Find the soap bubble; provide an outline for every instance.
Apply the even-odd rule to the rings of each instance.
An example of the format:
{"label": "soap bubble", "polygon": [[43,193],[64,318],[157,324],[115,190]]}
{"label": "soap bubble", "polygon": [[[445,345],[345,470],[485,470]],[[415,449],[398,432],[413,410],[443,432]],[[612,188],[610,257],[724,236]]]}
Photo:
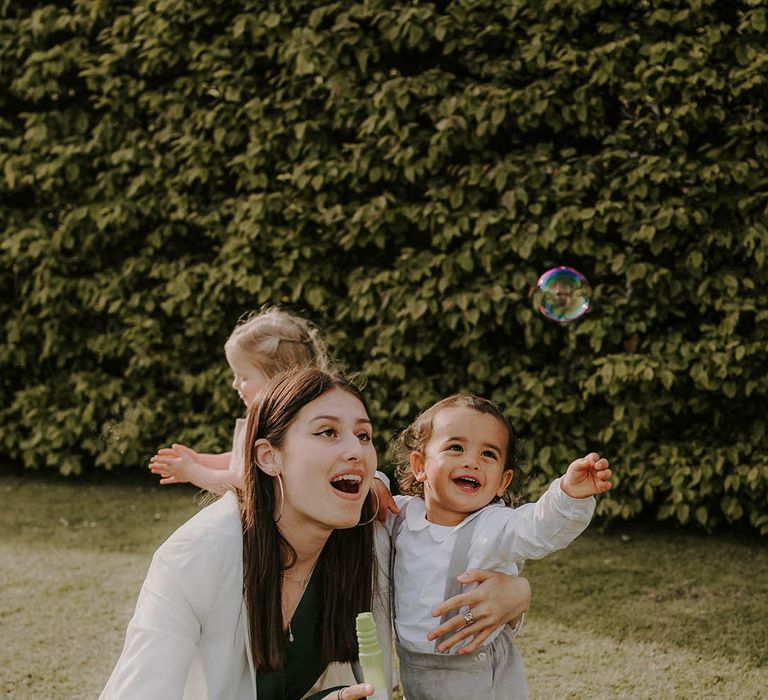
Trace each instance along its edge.
{"label": "soap bubble", "polygon": [[591,288],[584,275],[572,268],[561,266],[545,271],[539,278],[533,294],[533,303],[537,310],[548,319],[560,323],[566,323],[580,318],[590,307]]}

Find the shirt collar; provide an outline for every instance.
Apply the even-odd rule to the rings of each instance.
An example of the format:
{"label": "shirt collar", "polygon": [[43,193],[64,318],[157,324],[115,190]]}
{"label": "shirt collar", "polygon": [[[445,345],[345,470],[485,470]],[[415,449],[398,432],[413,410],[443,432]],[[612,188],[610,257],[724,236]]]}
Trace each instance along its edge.
{"label": "shirt collar", "polygon": [[[417,532],[422,530],[432,524],[426,519],[426,508],[425,501],[420,497],[413,497],[410,502],[405,514],[405,519],[408,529],[413,532]],[[504,502],[500,499],[496,499],[492,503],[467,517],[460,523],[447,533],[452,534],[476,517],[485,510],[489,508],[501,507],[505,507]]]}

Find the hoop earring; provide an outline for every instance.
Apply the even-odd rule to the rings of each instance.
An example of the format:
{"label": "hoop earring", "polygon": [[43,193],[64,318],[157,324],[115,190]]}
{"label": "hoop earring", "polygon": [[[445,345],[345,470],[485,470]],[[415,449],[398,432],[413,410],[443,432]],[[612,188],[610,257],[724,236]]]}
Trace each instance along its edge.
{"label": "hoop earring", "polygon": [[377,505],[374,511],[373,517],[367,521],[358,524],[357,526],[364,526],[369,524],[375,520],[378,516],[378,512],[380,508],[380,500],[376,491],[372,486],[369,493],[372,493],[376,499]]}
{"label": "hoop earring", "polygon": [[281,518],[283,513],[284,499],[284,490],[281,477],[279,473],[273,474],[277,480],[279,488],[280,494],[280,508],[279,513],[277,517],[274,522],[277,523]]}

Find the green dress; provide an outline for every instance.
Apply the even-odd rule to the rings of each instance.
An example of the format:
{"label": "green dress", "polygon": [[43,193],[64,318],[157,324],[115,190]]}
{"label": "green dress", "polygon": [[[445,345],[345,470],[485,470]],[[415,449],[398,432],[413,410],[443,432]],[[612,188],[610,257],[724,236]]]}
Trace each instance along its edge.
{"label": "green dress", "polygon": [[[313,685],[324,671],[326,667],[321,657],[322,632],[319,613],[321,605],[319,586],[319,577],[312,577],[299,602],[291,622],[291,630],[294,638],[293,642],[289,642],[287,659],[281,668],[272,672],[257,672],[256,676],[258,700],[300,700]],[[342,687],[338,686],[310,695],[308,700],[319,700],[329,693]]]}

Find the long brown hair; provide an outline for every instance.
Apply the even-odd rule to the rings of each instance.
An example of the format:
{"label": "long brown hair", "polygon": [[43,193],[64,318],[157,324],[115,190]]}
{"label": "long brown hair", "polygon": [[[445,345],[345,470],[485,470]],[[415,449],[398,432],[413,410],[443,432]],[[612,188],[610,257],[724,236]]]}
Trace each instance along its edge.
{"label": "long brown hair", "polygon": [[[249,413],[246,435],[244,487],[241,497],[241,517],[243,528],[243,584],[254,666],[263,671],[272,671],[281,667],[286,659],[288,642],[283,628],[282,599],[283,572],[294,563],[297,554],[275,525],[274,514],[277,500],[274,479],[263,473],[257,463],[254,442],[264,438],[276,449],[282,448],[287,431],[302,408],[333,389],[342,389],[359,399],[368,412],[360,391],[343,378],[318,369],[306,368],[279,375],[263,388]],[[322,657],[326,663],[357,660],[358,651],[354,619],[359,612],[371,610],[373,581],[375,575],[373,510],[371,499],[366,499],[362,510],[361,525],[347,529],[337,529],[332,532],[319,557],[313,576],[318,581],[321,601]]]}

